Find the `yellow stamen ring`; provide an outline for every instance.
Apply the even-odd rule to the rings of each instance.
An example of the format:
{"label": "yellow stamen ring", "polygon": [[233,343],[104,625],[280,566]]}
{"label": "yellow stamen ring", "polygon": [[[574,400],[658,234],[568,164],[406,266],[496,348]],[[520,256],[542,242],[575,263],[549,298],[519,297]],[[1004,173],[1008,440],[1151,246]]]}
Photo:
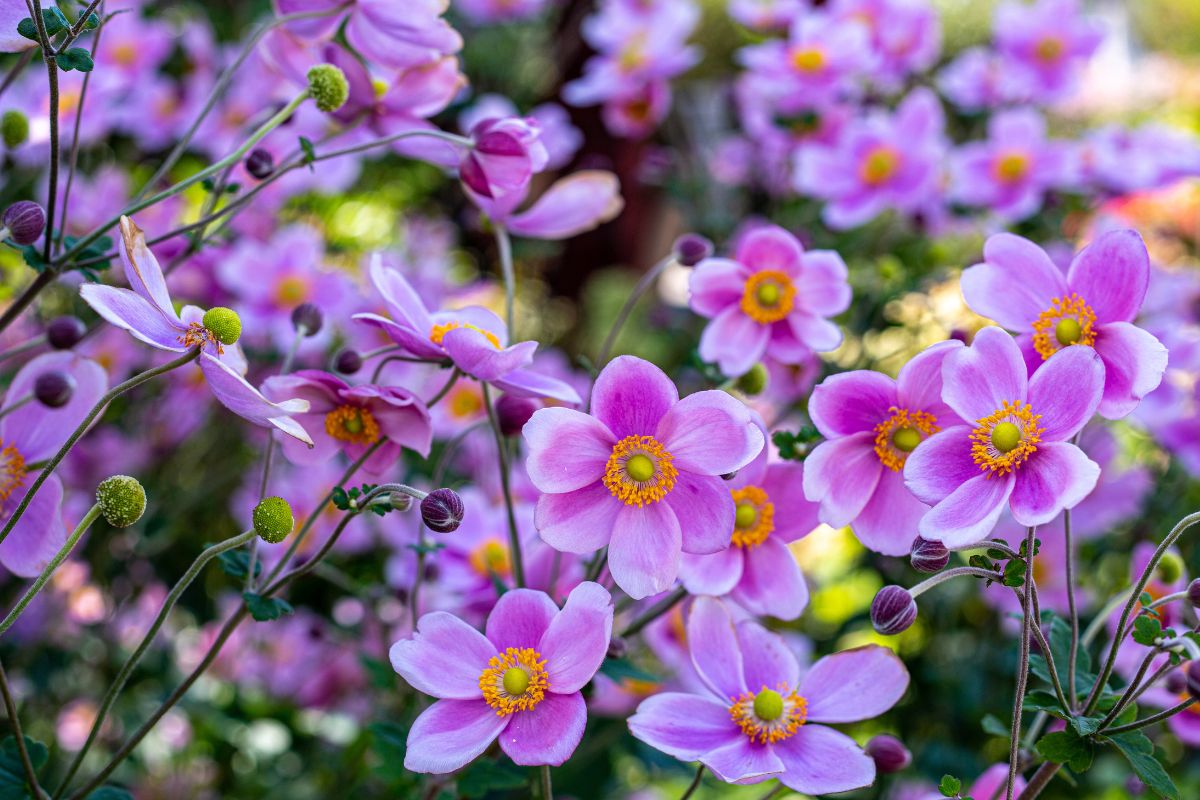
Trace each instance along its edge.
{"label": "yellow stamen ring", "polygon": [[368,408],[353,405],[342,405],[327,413],[325,417],[325,433],[338,440],[361,445],[371,445],[380,439],[380,427]]}
{"label": "yellow stamen ring", "polygon": [[545,659],[533,648],[510,648],[490,659],[488,668],[481,673],[478,683],[486,703],[496,710],[497,716],[506,716],[515,712],[533,709],[542,700],[548,687]]}
{"label": "yellow stamen ring", "polygon": [[1095,313],[1085,301],[1075,293],[1067,296],[1053,299],[1051,307],[1042,313],[1032,324],[1034,330],[1033,345],[1044,361],[1064,347],[1076,344],[1093,347],[1096,337],[1095,325],[1096,319]]}
{"label": "yellow stamen ring", "polygon": [[971,433],[972,446],[971,451],[974,462],[990,475],[1006,475],[1020,467],[1037,449],[1037,444],[1044,429],[1037,424],[1041,417],[1032,413],[1032,406],[1004,400],[1003,407],[992,414],[978,420],[978,426]]}
{"label": "yellow stamen ring", "polygon": [[895,472],[902,471],[909,453],[926,438],[940,430],[935,417],[931,414],[924,412],[891,407],[891,417],[875,426],[875,451],[883,465]]}
{"label": "yellow stamen ring", "polygon": [[776,691],[763,686],[758,693],[746,693],[734,698],[729,710],[730,717],[751,740],[764,744],[773,743],[789,738],[807,721],[807,700],[784,685],[780,685]]}
{"label": "yellow stamen ring", "polygon": [[23,486],[26,473],[25,461],[23,457],[13,444],[0,449],[0,503],[4,502],[12,493]]}
{"label": "yellow stamen ring", "polygon": [[993,168],[996,179],[1004,183],[1015,183],[1026,177],[1031,167],[1031,161],[1028,155],[1018,152],[1010,152],[1002,155],[995,161]]}
{"label": "yellow stamen ring", "polygon": [[673,489],[679,472],[673,465],[673,456],[652,436],[631,435],[624,438],[615,445],[606,466],[603,482],[613,495],[627,505],[643,506],[660,500]]}
{"label": "yellow stamen ring", "polygon": [[777,270],[764,270],[753,273],[746,281],[741,304],[742,311],[757,323],[769,324],[785,319],[794,308],[796,290],[789,276],[784,272]]}
{"label": "yellow stamen ring", "polygon": [[899,168],[902,157],[898,150],[886,145],[880,145],[871,150],[863,160],[859,169],[859,178],[869,186],[879,186],[895,175]]}
{"label": "yellow stamen ring", "polygon": [[508,550],[506,545],[497,540],[488,540],[471,551],[468,558],[470,565],[479,575],[489,578],[494,575],[499,577],[506,578],[510,575],[511,567]]}
{"label": "yellow stamen ring", "polygon": [[467,328],[475,331],[481,334],[497,349],[501,349],[501,345],[498,337],[492,332],[470,323],[458,322],[449,322],[444,324],[434,325],[431,330],[430,337],[431,342],[440,346],[443,342],[445,335],[451,330],[462,328]]}
{"label": "yellow stamen ring", "polygon": [[757,486],[750,485],[730,491],[736,507],[735,526],[732,536],[732,544],[742,548],[750,548],[762,544],[774,529],[774,507],[765,491]]}

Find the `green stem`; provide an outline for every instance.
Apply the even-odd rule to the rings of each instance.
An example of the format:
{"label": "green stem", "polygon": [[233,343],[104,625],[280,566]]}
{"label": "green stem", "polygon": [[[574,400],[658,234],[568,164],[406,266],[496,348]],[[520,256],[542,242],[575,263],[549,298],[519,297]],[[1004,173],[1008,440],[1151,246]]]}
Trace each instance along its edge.
{"label": "green stem", "polygon": [[553,800],[553,794],[550,770],[549,766],[543,765],[539,770],[541,789],[541,794],[542,800]]}
{"label": "green stem", "polygon": [[625,628],[621,634],[622,638],[628,638],[638,633],[652,622],[668,612],[688,595],[684,586],[679,586],[667,596],[652,606]]}
{"label": "green stem", "polygon": [[678,800],[689,800],[700,785],[705,771],[705,766],[700,764],[693,779],[685,791]]}
{"label": "green stem", "polygon": [[514,578],[519,589],[526,586],[522,551],[511,491],[507,446],[500,428],[490,396],[489,388],[487,382],[481,382],[484,403],[497,447],[501,486],[506,509],[509,538]]}
{"label": "green stem", "polygon": [[27,404],[34,399],[34,395],[30,393],[18,399],[6,406],[0,409],[0,418],[1,418],[19,409]]}
{"label": "green stem", "polygon": [[1080,628],[1078,611],[1076,603],[1074,577],[1074,557],[1071,530],[1071,509],[1064,509],[1064,532],[1066,555],[1065,574],[1067,586],[1067,594],[1071,631],[1071,639],[1068,660],[1068,695],[1071,704],[1067,711],[1073,711],[1076,703],[1076,668],[1080,636]]}
{"label": "green stem", "polygon": [[45,236],[42,255],[43,261],[49,264],[51,258],[53,238],[53,225],[57,200],[59,161],[59,84],[58,67],[54,50],[47,35],[42,12],[40,0],[34,0],[35,22],[42,43],[44,61],[47,67],[49,84],[49,142],[50,152],[46,222]]}
{"label": "green stem", "polygon": [[506,323],[508,330],[509,343],[515,340],[514,316],[515,298],[515,272],[513,262],[511,241],[507,231],[503,226],[497,223],[493,223],[494,231],[505,289],[505,299]]}
{"label": "green stem", "polygon": [[1019,765],[1021,721],[1029,668],[1031,628],[1033,624],[1033,567],[1035,556],[1035,528],[1031,526],[1027,530],[1025,555],[1026,561],[1022,629],[1010,741],[1009,764],[1007,790],[1007,800],[1014,800],[1015,783]]}
{"label": "green stem", "polygon": [[38,798],[44,798],[45,794],[38,781],[36,771],[28,753],[14,698],[5,671],[0,663],[0,690],[13,732],[18,753],[26,778],[27,788]]}
{"label": "green stem", "polygon": [[672,256],[668,256],[660,261],[641,277],[631,293],[626,299],[606,337],[598,354],[595,364],[597,369],[602,369],[607,362],[612,349],[621,330],[641,298],[654,283],[669,264],[674,260]]}
{"label": "green stem", "polygon": [[48,338],[43,334],[32,338],[22,343],[0,353],[0,362],[16,357],[45,344]]}
{"label": "green stem", "polygon": [[1144,718],[1125,725],[1113,727],[1104,731],[1104,735],[1111,736],[1134,731],[1165,720],[1188,709],[1200,700],[1189,697],[1174,706],[1148,717]]}
{"label": "green stem", "polygon": [[434,396],[426,402],[426,408],[432,407],[447,395],[462,374],[456,366],[452,372],[449,378]]}
{"label": "green stem", "polygon": [[1028,782],[1026,787],[1019,796],[1018,800],[1033,800],[1039,796],[1042,791],[1049,783],[1062,765],[1051,761],[1046,761],[1039,768]]}

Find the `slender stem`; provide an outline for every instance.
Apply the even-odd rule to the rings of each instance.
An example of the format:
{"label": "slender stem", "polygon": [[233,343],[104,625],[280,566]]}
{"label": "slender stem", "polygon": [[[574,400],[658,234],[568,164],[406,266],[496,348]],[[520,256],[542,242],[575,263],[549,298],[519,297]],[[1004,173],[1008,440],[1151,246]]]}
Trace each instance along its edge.
{"label": "slender stem", "polygon": [[1051,761],[1045,761],[1038,769],[1028,782],[1026,787],[1019,796],[1018,800],[1034,800],[1050,782],[1062,765]]}
{"label": "slender stem", "polygon": [[542,765],[539,770],[541,789],[541,794],[542,800],[553,800],[552,782],[549,765]]}
{"label": "slender stem", "polygon": [[984,541],[967,545],[962,545],[946,548],[952,552],[964,552],[978,550],[996,550],[1004,553],[1010,558],[1019,558],[1019,553],[1004,542],[999,540],[986,540]]}
{"label": "slender stem", "polygon": [[518,589],[526,586],[521,543],[514,508],[510,484],[509,461],[506,443],[498,422],[495,410],[491,401],[488,383],[481,382],[483,397],[490,425],[493,431],[498,453],[498,464],[507,517],[510,547],[514,576]]}
{"label": "slender stem", "polygon": [[134,376],[110,390],[101,398],[57,452],[47,463],[8,520],[0,534],[0,544],[6,539],[27,508],[38,491],[58,465],[112,400],[129,390],[153,378],[184,365],[198,357],[200,353],[200,348],[193,348],[180,357],[161,366],[147,370]]}
{"label": "slender stem", "polygon": [[0,316],[0,332],[6,329],[43,290],[56,280],[58,274],[47,265],[25,289],[5,310]]}
{"label": "slender stem", "polygon": [[1074,575],[1074,556],[1071,529],[1071,509],[1064,509],[1064,532],[1066,555],[1065,574],[1067,586],[1067,596],[1071,630],[1071,639],[1068,660],[1068,696],[1070,700],[1070,705],[1067,711],[1073,711],[1076,705],[1076,668],[1080,636],[1080,628],[1078,611],[1076,603]]}
{"label": "slender stem", "polygon": [[[1059,677],[1057,667],[1052,650],[1040,626],[1035,624],[1031,627],[1031,631],[1038,643],[1047,662],[1048,670],[1050,674],[1051,682],[1060,705],[1065,713],[1069,713],[1071,709]],[[1033,598],[1033,619],[1040,619],[1040,611],[1037,599],[1036,587],[1034,587]],[[1023,599],[1021,593],[1014,589],[1019,601]]]}
{"label": "slender stem", "polygon": [[257,536],[252,529],[241,534],[209,547],[202,551],[165,599],[155,619],[137,647],[124,663],[105,695],[85,742],[78,752],[54,794],[54,798],[59,798],[64,794],[98,735],[105,719],[136,667],[151,645],[184,591],[190,586],[212,559],[223,553],[241,546]]}
{"label": "slender stem", "polygon": [[1127,601],[1127,596],[1130,590],[1128,589],[1118,593],[1109,599],[1104,606],[1084,631],[1082,638],[1083,647],[1089,647],[1095,640],[1103,628],[1105,620],[1123,603]]}
{"label": "slender stem", "polygon": [[452,372],[449,378],[433,397],[425,403],[427,408],[432,407],[446,396],[462,374],[456,366]]}
{"label": "slender stem", "polygon": [[1149,609],[1154,609],[1170,603],[1190,598],[1188,592],[1185,590],[1166,595],[1150,603],[1146,608]]}
{"label": "slender stem", "polygon": [[19,409],[27,404],[34,399],[34,395],[30,393],[18,399],[6,406],[0,409],[0,418],[1,418]]}
{"label": "slender stem", "polygon": [[604,567],[606,554],[608,548],[605,546],[599,549],[588,564],[585,573],[585,580],[596,581]]}
{"label": "slender stem", "polygon": [[0,637],[8,630],[42,589],[73,549],[79,540],[100,514],[100,505],[95,503],[84,516],[63,545],[30,587],[0,624]]}
{"label": "slender stem", "polygon": [[962,566],[939,572],[907,590],[914,599],[923,593],[938,585],[954,578],[967,576],[983,578],[993,581],[1000,581],[1004,577],[996,572],[976,567]]}
{"label": "slender stem", "polygon": [[16,63],[8,73],[0,85],[0,96],[2,96],[11,86],[31,61],[34,54],[34,48],[27,48],[21,55]]}
{"label": "slender stem", "polygon": [[692,781],[684,792],[678,800],[689,800],[700,785],[705,771],[705,766],[700,764]]}
{"label": "slender stem", "polygon": [[612,349],[621,330],[644,293],[652,286],[667,266],[674,260],[672,255],[662,259],[641,277],[630,294],[625,301],[606,337],[598,354],[595,364],[596,368],[602,368],[607,362]]}
{"label": "slender stem", "polygon": [[1142,661],[1134,677],[1126,687],[1121,696],[1099,724],[1098,729],[1102,730],[1110,725],[1128,705],[1133,699],[1136,692],[1154,660],[1159,654],[1158,648],[1152,648]]}
{"label": "slender stem", "polygon": [[0,362],[16,357],[45,344],[48,338],[44,335],[35,336],[24,342],[0,353]]}
{"label": "slender stem", "polygon": [[683,586],[679,586],[664,598],[653,605],[626,627],[620,635],[624,638],[631,637],[639,632],[656,619],[667,613],[676,605],[687,596],[687,591]]}
{"label": "slender stem", "polygon": [[46,32],[40,0],[34,0],[35,22],[43,48],[43,57],[48,70],[49,92],[49,143],[50,151],[47,206],[45,236],[42,256],[44,262],[50,263],[53,240],[53,222],[55,217],[59,164],[59,84],[58,67],[55,53]]}
{"label": "slender stem", "polygon": [[1153,715],[1122,726],[1117,726],[1106,730],[1105,735],[1112,736],[1137,730],[1167,719],[1188,709],[1195,704],[1200,701],[1192,697],[1188,698],[1171,707]]}
{"label": "slender stem", "polygon": [[1035,544],[1035,528],[1030,526],[1027,530],[1025,554],[1026,560],[1024,591],[1024,605],[1022,621],[1022,635],[1014,701],[1010,745],[1007,796],[1008,800],[1013,800],[1018,767],[1022,713],[1029,668],[1031,627],[1033,623],[1033,571]]}
{"label": "slender stem", "polygon": [[[80,95],[76,109],[70,153],[68,171],[62,199],[62,208],[56,246],[61,250],[64,240],[67,221],[70,194],[77,167],[81,123],[92,71],[84,73]],[[94,0],[80,17],[59,48],[59,53],[66,49],[82,31],[88,17],[103,0]],[[93,45],[93,52],[99,48],[103,26],[97,29]],[[47,217],[48,223],[52,225],[52,217]]]}
{"label": "slender stem", "polygon": [[38,782],[36,771],[29,756],[25,741],[16,706],[5,671],[0,663],[0,692],[3,696],[3,701],[11,724],[18,753],[25,774],[28,787],[35,797],[42,798],[45,794]]}
{"label": "slender stem", "polygon": [[509,342],[515,340],[514,316],[515,296],[515,272],[513,262],[511,241],[506,229],[498,223],[494,223],[493,228],[498,251],[505,291],[505,299],[506,323],[508,330]]}
{"label": "slender stem", "polygon": [[[59,45],[57,52],[61,53],[71,45],[84,31],[88,17],[95,11],[103,0],[93,0],[86,10],[78,16],[75,23],[68,31],[66,36]],[[99,42],[97,33],[97,41],[94,42],[93,49],[93,53],[98,48]]]}

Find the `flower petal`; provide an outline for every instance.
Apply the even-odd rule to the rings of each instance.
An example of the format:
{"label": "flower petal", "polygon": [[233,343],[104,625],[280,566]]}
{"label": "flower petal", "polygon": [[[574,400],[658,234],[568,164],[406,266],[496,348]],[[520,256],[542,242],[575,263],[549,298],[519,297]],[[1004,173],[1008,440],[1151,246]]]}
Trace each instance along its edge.
{"label": "flower petal", "polygon": [[483,696],[478,684],[480,675],[497,651],[495,646],[482,634],[454,615],[438,611],[422,616],[412,637],[395,642],[389,652],[392,665],[398,674],[416,690],[434,697],[465,700]]}
{"label": "flower petal", "polygon": [[746,738],[730,718],[727,704],[712,698],[674,692],[666,692],[649,697],[641,702],[635,714],[628,719],[628,726],[634,737],[656,749],[684,761],[699,761],[705,754]]}
{"label": "flower petal", "polygon": [[616,525],[619,512],[626,507],[601,483],[597,481],[578,490],[560,494],[543,494],[538,499],[535,510],[535,526],[541,539],[557,551],[572,553],[590,553],[608,544]]}
{"label": "flower petal", "polygon": [[1042,440],[1046,442],[1064,441],[1074,436],[1092,417],[1100,403],[1105,381],[1105,366],[1096,350],[1085,346],[1070,346],[1062,349],[1044,362],[1029,380],[1028,401],[1034,412],[1042,417],[1038,423],[1043,429]]}
{"label": "flower petal", "polygon": [[1067,442],[1048,442],[1039,445],[1036,452],[1017,472],[1015,485],[1010,501],[1013,518],[1019,524],[1025,527],[1049,523],[1065,508],[1072,508],[1092,492],[1100,476],[1100,467],[1086,456],[1080,448]]}
{"label": "flower petal", "polygon": [[1052,299],[1067,295],[1067,281],[1042,248],[1025,238],[1010,233],[999,233],[988,238],[984,248],[984,262],[964,270],[960,279],[961,290],[966,303],[975,313],[993,320],[1009,330],[1024,331],[1044,311],[1051,307]]}
{"label": "flower petal", "polygon": [[[807,535],[819,526],[819,505],[806,499],[803,493],[804,464],[800,462],[784,462],[769,465],[761,484],[774,508],[774,530],[771,535],[784,543],[789,543]],[[752,478],[747,477],[747,482],[754,482]],[[745,469],[738,476],[746,475]]]}
{"label": "flower petal", "polygon": [[[0,440],[6,445],[14,445],[28,464],[51,457],[83,421],[108,389],[108,375],[97,362],[70,351],[57,351],[40,355],[26,363],[13,378],[5,398],[7,406],[0,420]],[[75,386],[68,403],[58,408],[50,408],[38,402],[27,403],[14,408],[15,403],[34,393],[37,379],[48,372],[59,372],[73,379]]]}
{"label": "flower petal", "polygon": [[509,217],[505,225],[511,233],[533,238],[553,240],[565,239],[593,229],[617,216],[624,206],[617,177],[612,173],[600,170],[581,170],[555,182],[527,210]]}
{"label": "flower petal", "polygon": [[848,308],[852,297],[852,291],[847,279],[847,268],[842,258],[837,252],[828,250],[815,250],[804,253],[799,281],[801,285],[797,300],[800,307],[811,314],[828,317],[840,314]]}
{"label": "flower petal", "polygon": [[705,259],[696,265],[689,277],[689,305],[695,313],[711,318],[716,316],[730,306],[739,304],[744,291],[746,271],[742,265],[731,259],[714,257]]}
{"label": "flower petal", "polygon": [[889,469],[883,469],[878,483],[868,502],[854,520],[851,526],[856,538],[866,547],[875,552],[891,556],[906,556],[910,551],[921,518],[930,508],[916,498],[905,484],[903,474]]}
{"label": "flower petal", "polygon": [[754,693],[763,688],[774,688],[783,683],[793,688],[798,686],[800,678],[800,666],[794,654],[781,636],[768,630],[755,621],[747,620],[736,625],[736,631],[742,656],[746,687]]}
{"label": "flower petal", "polygon": [[592,414],[605,424],[618,440],[631,435],[653,435],[661,419],[679,399],[675,385],[661,369],[647,361],[631,356],[619,356],[607,364],[597,378],[592,391],[591,404]]}
{"label": "flower petal", "polygon": [[781,772],[784,767],[780,759],[775,755],[772,747],[751,742],[748,737],[742,736],[736,741],[705,754],[701,760],[720,779],[729,783],[755,783]]}
{"label": "flower petal", "polygon": [[745,549],[743,576],[731,595],[734,601],[756,615],[769,615],[785,620],[797,619],[803,611],[809,601],[809,591],[799,565],[791,552],[776,534],[772,534],[758,546]]}
{"label": "flower petal", "polygon": [[443,699],[434,703],[415,720],[409,732],[404,760],[405,769],[415,772],[441,774],[450,773],[464,766],[485,751],[509,723],[510,717],[500,717],[483,700],[457,700]]}
{"label": "flower petal", "polygon": [[[20,577],[31,578],[39,575],[69,538],[60,514],[64,491],[59,476],[51,474],[46,480],[38,493],[34,495],[22,516],[14,525],[6,539],[0,545],[0,562],[7,570]],[[11,500],[13,507],[19,498],[14,496]]]}
{"label": "flower petal", "polygon": [[896,704],[906,691],[909,681],[909,675],[903,663],[890,649],[877,645],[869,645],[842,651],[819,659],[801,680],[798,693],[808,701],[808,718],[810,722],[833,723],[855,722],[880,715]]}
{"label": "flower petal", "polygon": [[122,241],[122,245],[119,250],[126,278],[132,290],[148,302],[170,321],[178,321],[170,296],[165,284],[165,279],[159,263],[147,245],[143,231],[128,217],[122,216],[119,224]]}
{"label": "flower petal", "polygon": [[690,594],[696,595],[703,594],[719,597],[729,593],[741,579],[743,572],[743,556],[740,548],[729,547],[724,550],[706,555],[693,555],[686,552],[682,554],[679,576],[681,582]]}
{"label": "flower petal", "polygon": [[677,576],[681,550],[681,533],[678,521],[670,507],[663,501],[642,507],[627,505],[618,511],[608,550],[608,567],[617,585],[633,599],[640,599],[669,589]]}
{"label": "flower petal", "polygon": [[506,592],[499,598],[488,617],[486,625],[486,636],[499,651],[510,647],[521,648],[537,648],[539,642],[559,612],[559,608],[546,593],[532,589],[518,588]]}
{"label": "flower petal", "polygon": [[1132,229],[1110,231],[1101,235],[1076,255],[1069,268],[1068,279],[1071,291],[1077,294],[1091,307],[1100,323],[1132,321],[1140,310],[1146,295],[1150,274],[1149,255],[1141,235]]}
{"label": "flower petal", "polygon": [[661,419],[654,434],[671,455],[677,469],[702,475],[717,476],[737,471],[752,461],[762,450],[765,439],[750,410],[741,402],[726,392],[711,390],[694,393],[676,403]]}
{"label": "flower petal", "polygon": [[884,374],[866,370],[857,370],[831,376],[814,388],[809,403],[808,412],[814,426],[827,438],[841,437],[874,430],[877,425],[890,417],[891,408],[899,404],[896,382]]}
{"label": "flower petal", "polygon": [[743,673],[743,658],[732,618],[726,606],[720,601],[712,597],[702,596],[696,598],[692,604],[687,621],[687,638],[692,663],[702,682],[720,698],[737,697],[747,691]]}
{"label": "flower petal", "polygon": [[874,761],[851,738],[840,732],[821,725],[803,725],[793,736],[774,745],[774,750],[786,769],[779,777],[782,784],[806,795],[823,795],[844,792],[869,786],[874,782],[876,773]]}
{"label": "flower petal", "polygon": [[555,400],[573,406],[581,405],[582,400],[577,391],[569,384],[564,381],[538,373],[531,369],[517,369],[509,372],[501,378],[490,381],[494,386],[506,393],[519,396]]}
{"label": "flower petal", "polygon": [[1019,347],[1010,335],[999,327],[985,327],[976,334],[971,346],[957,349],[946,357],[943,363],[943,400],[965,421],[972,423],[1002,408],[1004,402],[1024,402],[1026,398],[1028,377],[1027,369]]}
{"label": "flower petal", "polygon": [[838,527],[850,524],[864,508],[874,492],[884,468],[874,450],[874,432],[863,432],[839,438],[827,440],[818,445],[806,459],[803,480],[804,493],[809,500],[820,504],[820,519],[827,524]]}
{"label": "flower petal", "polygon": [[930,346],[914,357],[901,368],[896,382],[899,407],[912,411],[921,411],[932,414],[940,428],[945,428],[958,422],[956,414],[942,401],[942,366],[947,355],[963,347],[962,343],[956,340],[947,340]]}
{"label": "flower petal", "polygon": [[156,348],[176,352],[183,352],[184,348],[180,342],[185,330],[184,326],[171,320],[144,298],[132,291],[98,284],[86,284],[80,287],[80,297],[109,323],[127,331],[137,339]]}
{"label": "flower petal", "polygon": [[671,508],[680,526],[683,552],[698,555],[717,553],[729,547],[735,524],[736,509],[729,489],[723,480],[717,477],[699,476],[686,472],[680,472],[674,487],[664,500]]}
{"label": "flower petal", "polygon": [[501,748],[515,763],[523,766],[560,765],[571,757],[582,738],[586,723],[586,705],[581,693],[577,691],[569,694],[546,693],[541,701],[532,709],[514,713],[508,726],[499,736]]}
{"label": "flower petal", "polygon": [[312,443],[307,433],[290,415],[305,412],[308,408],[307,401],[296,399],[278,403],[271,402],[226,364],[208,353],[201,353],[200,366],[216,399],[232,412],[257,425],[274,427],[308,444]]}
{"label": "flower petal", "polygon": [[977,543],[986,537],[994,528],[1012,492],[1015,478],[1011,475],[996,479],[989,473],[981,474],[966,481],[947,497],[935,505],[920,521],[917,532],[924,538],[941,542],[950,547]]}
{"label": "flower petal", "polygon": [[584,581],[571,591],[562,610],[553,619],[536,648],[546,660],[549,691],[559,694],[577,692],[590,681],[605,658],[611,640],[614,610],[611,596],[607,590],[596,582]]}
{"label": "flower petal", "polygon": [[549,493],[570,492],[600,481],[616,441],[611,432],[595,417],[570,409],[555,407],[541,409],[535,412],[523,428],[523,435],[529,448],[526,466],[530,479],[539,491]]}
{"label": "flower petal", "polygon": [[503,377],[513,371],[531,365],[538,343],[531,341],[520,342],[500,350],[480,331],[464,326],[446,332],[442,341],[442,346],[458,368],[468,375],[483,381],[492,381]]}
{"label": "flower petal", "polygon": [[920,444],[907,458],[903,473],[906,484],[913,495],[922,502],[931,505],[942,501],[967,481],[981,474],[979,465],[974,462],[971,453],[971,427],[959,425],[939,432]]}
{"label": "flower petal", "polygon": [[1122,418],[1134,410],[1141,399],[1159,386],[1168,361],[1168,350],[1152,334],[1129,323],[1117,322],[1101,326],[1094,347],[1104,361],[1105,369],[1104,393],[1097,411],[1109,420]]}
{"label": "flower petal", "polygon": [[730,305],[715,315],[702,332],[698,350],[701,358],[706,361],[716,363],[724,375],[737,376],[748,371],[763,355],[767,348],[771,333],[771,326],[761,324],[746,315],[739,305]]}

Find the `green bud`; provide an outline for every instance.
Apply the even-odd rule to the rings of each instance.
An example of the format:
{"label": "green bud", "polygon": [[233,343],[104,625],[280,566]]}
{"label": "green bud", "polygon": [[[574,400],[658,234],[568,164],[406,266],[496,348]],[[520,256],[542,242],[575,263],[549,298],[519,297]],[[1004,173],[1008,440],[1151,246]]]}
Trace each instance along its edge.
{"label": "green bud", "polygon": [[336,111],[347,101],[349,90],[348,82],[342,70],[334,65],[325,63],[313,66],[307,73],[308,89],[320,110],[328,113]]}
{"label": "green bud", "polygon": [[768,373],[766,367],[761,363],[756,363],[744,374],[736,380],[735,387],[744,394],[754,396],[761,394],[766,388],[768,381]]}
{"label": "green bud", "polygon": [[1181,558],[1176,553],[1168,552],[1162,556],[1157,567],[1158,576],[1163,583],[1171,584],[1178,580],[1183,575],[1184,565]]}
{"label": "green bud", "polygon": [[212,333],[219,342],[224,345],[234,345],[239,339],[242,331],[242,327],[239,316],[231,308],[217,306],[205,312],[202,321],[203,326]]}
{"label": "green bud", "polygon": [[282,498],[274,496],[265,498],[257,504],[253,512],[253,526],[255,531],[264,541],[274,544],[283,541],[292,530],[295,524],[291,508],[287,501]]}
{"label": "green bud", "polygon": [[8,110],[0,118],[0,135],[6,148],[11,149],[23,144],[28,138],[29,132],[29,120],[20,110]]}
{"label": "green bud", "polygon": [[115,475],[106,479],[99,484],[96,497],[102,515],[109,524],[117,528],[125,528],[137,522],[144,512],[147,500],[143,487],[135,478],[123,475]]}

